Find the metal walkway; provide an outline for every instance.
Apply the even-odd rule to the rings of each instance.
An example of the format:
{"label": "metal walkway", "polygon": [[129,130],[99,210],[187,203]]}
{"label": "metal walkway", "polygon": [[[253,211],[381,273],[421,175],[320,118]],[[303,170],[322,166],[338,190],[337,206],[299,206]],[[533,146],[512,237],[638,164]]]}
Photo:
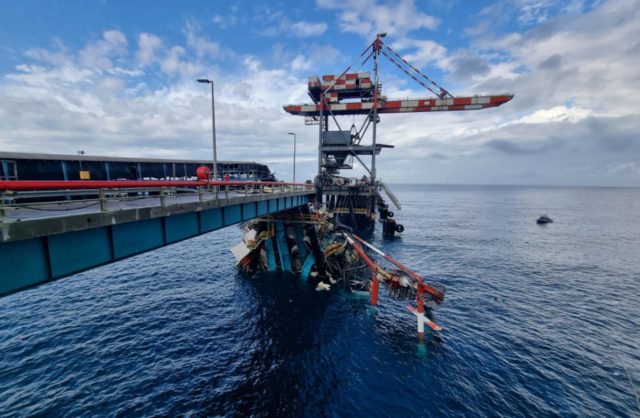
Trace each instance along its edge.
{"label": "metal walkway", "polygon": [[307,204],[315,192],[314,185],[286,183],[186,181],[36,182],[0,181],[0,295],[9,293],[115,261],[244,221]]}

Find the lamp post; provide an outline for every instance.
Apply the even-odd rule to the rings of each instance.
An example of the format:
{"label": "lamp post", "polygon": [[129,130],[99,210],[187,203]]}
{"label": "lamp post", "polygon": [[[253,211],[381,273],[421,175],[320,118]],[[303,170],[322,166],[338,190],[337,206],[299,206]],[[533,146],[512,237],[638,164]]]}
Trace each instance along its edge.
{"label": "lamp post", "polygon": [[82,161],[81,156],[85,154],[84,150],[79,150],[81,151],[77,151],[79,164],[80,168],[80,171],[83,171]]}
{"label": "lamp post", "polygon": [[371,166],[370,175],[371,183],[375,185],[376,177],[376,157],[377,135],[378,112],[377,111],[379,99],[379,92],[378,88],[379,84],[378,67],[378,57],[382,43],[381,39],[387,36],[387,32],[377,33],[373,46],[374,70],[374,89],[373,112],[372,146],[373,150],[371,160]]}
{"label": "lamp post", "polygon": [[213,154],[213,177],[214,181],[217,180],[217,161],[216,140],[215,117],[214,94],[214,81],[207,79],[197,79],[197,82],[202,83],[210,84],[211,88],[211,103],[212,125],[212,132]]}
{"label": "lamp post", "polygon": [[288,134],[291,135],[293,135],[294,141],[293,164],[293,183],[297,182],[296,181],[296,134],[294,133],[289,132]]}

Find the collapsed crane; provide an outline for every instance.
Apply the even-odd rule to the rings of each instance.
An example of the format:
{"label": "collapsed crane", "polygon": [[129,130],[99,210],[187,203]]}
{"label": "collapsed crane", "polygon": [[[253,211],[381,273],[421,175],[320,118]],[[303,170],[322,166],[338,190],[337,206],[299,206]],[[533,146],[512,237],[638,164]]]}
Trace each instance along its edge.
{"label": "collapsed crane", "polygon": [[443,330],[426,311],[445,302],[446,286],[436,282],[429,282],[412,270],[354,233],[351,229],[339,223],[324,208],[311,205],[296,210],[274,214],[252,220],[241,225],[244,239],[231,249],[241,270],[251,274],[266,271],[278,271],[295,274],[304,282],[315,281],[316,291],[329,291],[333,285],[346,287],[354,293],[368,292],[372,306],[377,306],[381,283],[387,289],[389,297],[398,300],[415,301],[417,306],[407,305],[408,310],[416,316],[418,334],[424,334],[426,325],[434,331]]}
{"label": "collapsed crane", "polygon": [[[364,227],[372,225],[376,217],[375,208],[379,209],[384,235],[390,236],[405,229],[396,223],[380,193],[383,183],[378,179],[376,169],[376,157],[383,148],[393,148],[393,146],[378,143],[376,126],[380,121],[380,114],[476,110],[500,106],[513,98],[513,94],[479,95],[461,97],[455,96],[406,60],[381,39],[387,34],[378,34],[375,40],[365,48],[352,64],[340,74],[309,77],[308,94],[313,103],[284,105],[284,110],[291,114],[305,117],[305,124],[319,124],[318,167],[316,181],[318,202],[325,201],[330,209],[353,227]],[[404,73],[431,93],[434,97],[405,99],[391,99],[381,94],[382,85],[379,80],[378,59],[381,54]],[[354,159],[358,161],[370,176],[359,179],[350,179],[339,176],[340,170],[353,168]],[[357,127],[355,123],[346,130],[341,129],[337,116],[365,115],[364,121]],[[369,60],[373,61],[373,80],[370,72],[359,71]],[[361,143],[369,128],[372,127],[371,144]],[[370,156],[370,165],[365,164],[362,156]],[[362,60],[360,66],[353,71],[354,65]],[[391,194],[390,199],[401,209]],[[329,126],[332,120],[336,128]]]}
{"label": "collapsed crane", "polygon": [[[285,105],[284,110],[291,114],[305,116],[305,124],[319,124],[318,171],[316,178],[316,203],[300,209],[299,213],[287,212],[260,218],[243,225],[244,240],[232,249],[240,268],[249,272],[278,270],[297,274],[305,281],[311,278],[318,280],[316,290],[329,290],[332,284],[343,283],[353,291],[369,292],[372,305],[377,305],[380,282],[384,284],[392,298],[416,301],[416,307],[408,306],[408,310],[416,316],[418,333],[423,335],[426,325],[436,332],[443,329],[426,315],[425,307],[431,308],[444,303],[446,289],[442,284],[426,281],[421,276],[357,235],[354,231],[373,226],[378,208],[383,228],[383,235],[389,236],[403,232],[404,227],[395,221],[380,192],[384,191],[397,208],[401,209],[399,201],[386,184],[376,177],[376,157],[383,148],[394,148],[377,142],[377,125],[380,121],[379,114],[448,111],[476,110],[500,106],[514,97],[510,94],[456,97],[408,62],[382,41],[384,34],[378,34],[376,38],[342,74],[308,78],[308,92],[313,104]],[[378,59],[382,54],[405,73],[435,96],[415,99],[390,99],[382,95],[378,71]],[[353,168],[355,158],[369,174],[360,179],[340,177],[340,170]],[[341,128],[338,116],[365,115],[364,120],[360,126],[353,124],[346,131]],[[370,73],[358,70],[373,57],[373,80]],[[370,126],[372,131],[370,144],[361,143]],[[371,161],[369,166],[360,156],[371,156]],[[361,60],[360,68],[352,70],[353,65]],[[335,128],[330,129],[330,121],[334,122]],[[394,267],[384,267],[381,263],[390,264]]]}

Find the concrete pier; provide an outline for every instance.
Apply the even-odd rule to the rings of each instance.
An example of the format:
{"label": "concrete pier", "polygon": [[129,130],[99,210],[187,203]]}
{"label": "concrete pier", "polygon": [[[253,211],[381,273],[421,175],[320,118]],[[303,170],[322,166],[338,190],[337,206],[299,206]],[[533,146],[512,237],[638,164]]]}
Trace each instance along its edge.
{"label": "concrete pier", "polygon": [[283,187],[266,192],[263,187],[256,191],[240,190],[211,192],[203,191],[187,195],[158,194],[141,198],[137,200],[99,199],[91,208],[76,201],[40,204],[37,210],[28,205],[3,205],[4,216],[0,217],[0,295],[9,293],[79,272],[261,216],[305,205],[310,201],[315,192],[312,187]]}

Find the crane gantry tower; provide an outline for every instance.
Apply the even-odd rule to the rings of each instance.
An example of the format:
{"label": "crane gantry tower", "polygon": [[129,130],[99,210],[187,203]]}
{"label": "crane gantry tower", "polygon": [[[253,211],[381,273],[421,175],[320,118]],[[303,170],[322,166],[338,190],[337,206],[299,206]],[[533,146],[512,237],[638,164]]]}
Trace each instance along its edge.
{"label": "crane gantry tower", "polygon": [[[379,195],[380,188],[386,186],[377,178],[376,159],[382,148],[393,148],[393,146],[377,143],[377,128],[381,114],[450,111],[477,110],[500,106],[513,98],[513,94],[479,95],[460,97],[452,94],[403,58],[381,40],[387,34],[379,34],[344,72],[338,75],[311,76],[308,81],[308,95],[314,103],[308,104],[285,105],[284,110],[293,115],[305,116],[305,124],[319,124],[317,196],[320,201],[325,200],[332,210],[339,214],[348,214],[354,226],[362,225],[358,218],[374,220],[376,205],[383,201]],[[432,93],[433,97],[413,99],[389,99],[381,94],[382,86],[379,79],[378,61],[381,54],[408,76]],[[369,174],[368,178],[358,180],[339,177],[339,170],[351,169],[355,157]],[[354,124],[347,130],[342,129],[337,116],[365,115],[364,121],[359,127]],[[373,80],[370,72],[352,71],[353,66],[362,59],[361,68],[372,58],[373,64]],[[370,127],[372,132],[370,144],[363,144],[362,141]],[[361,156],[370,156],[370,165],[366,164]],[[388,192],[392,200],[399,206],[392,194]],[[332,120],[336,129],[329,129]]]}

